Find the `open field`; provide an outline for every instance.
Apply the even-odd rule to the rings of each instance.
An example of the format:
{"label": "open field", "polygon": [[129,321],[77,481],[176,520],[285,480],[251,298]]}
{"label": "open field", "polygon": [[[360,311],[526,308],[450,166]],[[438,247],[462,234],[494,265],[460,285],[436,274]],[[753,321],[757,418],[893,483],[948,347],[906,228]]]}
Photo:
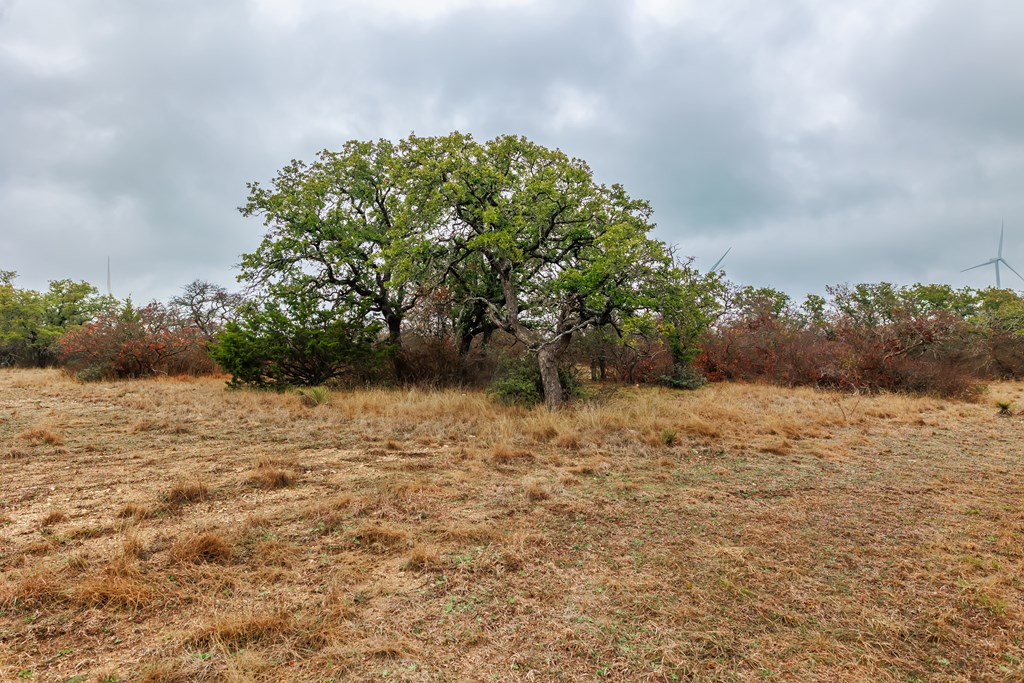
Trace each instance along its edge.
{"label": "open field", "polygon": [[327,404],[308,408],[298,396],[226,391],[217,379],[80,384],[50,371],[0,371],[0,679],[40,681],[347,680],[365,681],[588,680],[687,681],[1024,681],[1024,417],[998,417],[993,399],[1024,405],[1024,384],[997,384],[976,404],[894,396],[864,397],[756,386],[718,385],[687,393],[622,388],[587,406],[557,414],[499,407],[476,392],[337,391]]}

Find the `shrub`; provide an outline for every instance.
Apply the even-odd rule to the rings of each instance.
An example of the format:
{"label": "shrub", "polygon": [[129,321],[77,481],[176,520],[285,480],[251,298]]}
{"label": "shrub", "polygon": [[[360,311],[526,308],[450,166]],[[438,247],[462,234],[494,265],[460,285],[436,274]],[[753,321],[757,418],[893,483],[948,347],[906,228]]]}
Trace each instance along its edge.
{"label": "shrub", "polygon": [[[506,405],[515,405],[530,407],[540,404],[544,399],[542,378],[536,358],[528,356],[506,362],[499,370],[497,375],[487,389],[488,395]],[[583,396],[583,386],[574,368],[560,367],[558,371],[563,393],[563,400]]]}
{"label": "shrub", "polygon": [[730,379],[872,391],[885,390],[968,398],[978,393],[980,381],[988,375],[991,354],[978,342],[977,326],[954,311],[925,305],[914,298],[916,290],[902,290],[886,285],[860,285],[855,288],[833,288],[831,304],[818,296],[814,308],[793,309],[785,298],[766,297],[763,292],[747,292],[748,299],[706,335],[698,365],[711,380]]}
{"label": "shrub", "polygon": [[696,367],[688,366],[677,366],[672,369],[671,374],[662,376],[660,380],[663,385],[670,388],[686,390],[694,390],[703,386],[707,383],[707,379],[702,371]]}
{"label": "shrub", "polygon": [[483,386],[494,376],[496,369],[494,357],[500,351],[483,343],[471,344],[464,348],[453,334],[439,333],[428,334],[411,332],[404,333],[402,347],[396,352],[395,363],[397,378],[401,382],[435,387],[472,385]]}
{"label": "shrub", "polygon": [[260,306],[251,304],[243,309],[238,321],[228,323],[218,337],[210,352],[219,365],[232,375],[230,386],[252,386],[282,389],[292,386],[318,386],[344,376],[370,372],[379,367],[390,352],[388,348],[376,343],[380,325],[342,318],[332,311],[306,307],[299,303],[289,308],[273,303]]}
{"label": "shrub", "polygon": [[58,341],[58,357],[66,369],[84,381],[116,378],[139,377],[161,374],[210,374],[217,369],[205,351],[205,343],[198,329],[178,316],[174,310],[156,302],[137,309],[128,301],[119,309],[102,313],[93,321],[64,333]]}

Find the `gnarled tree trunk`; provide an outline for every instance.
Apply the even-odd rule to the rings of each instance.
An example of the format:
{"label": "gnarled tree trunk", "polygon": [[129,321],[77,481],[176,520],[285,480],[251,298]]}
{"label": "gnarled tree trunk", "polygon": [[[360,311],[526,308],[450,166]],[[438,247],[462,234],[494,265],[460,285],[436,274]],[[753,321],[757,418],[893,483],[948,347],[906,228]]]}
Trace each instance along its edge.
{"label": "gnarled tree trunk", "polygon": [[563,389],[558,371],[559,362],[570,343],[571,335],[560,336],[555,342],[542,345],[538,352],[538,361],[541,374],[545,405],[551,411],[559,409],[565,402]]}

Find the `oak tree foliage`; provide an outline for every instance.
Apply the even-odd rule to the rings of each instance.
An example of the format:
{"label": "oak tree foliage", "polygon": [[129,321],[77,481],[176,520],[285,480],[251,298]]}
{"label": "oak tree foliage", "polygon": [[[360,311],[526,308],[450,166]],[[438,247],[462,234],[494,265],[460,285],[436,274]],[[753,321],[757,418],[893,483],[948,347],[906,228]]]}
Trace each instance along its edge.
{"label": "oak tree foliage", "polygon": [[313,163],[291,162],[266,186],[251,182],[243,215],[262,217],[268,232],[257,250],[242,257],[242,277],[284,316],[301,292],[303,311],[360,312],[346,317],[351,324],[363,313],[386,331],[387,342],[400,361],[405,320],[422,301],[445,302],[462,351],[500,329],[536,357],[546,405],[554,409],[564,400],[558,370],[574,337],[594,325],[613,330],[621,338],[643,333],[664,334],[681,363],[692,356],[692,343],[712,314],[718,275],[701,276],[650,233],[654,227],[650,203],[631,197],[621,185],[598,183],[587,163],[517,136],[501,136],[481,144],[468,135],[454,133],[438,137],[410,137],[397,143],[350,141],[338,152],[323,151]]}

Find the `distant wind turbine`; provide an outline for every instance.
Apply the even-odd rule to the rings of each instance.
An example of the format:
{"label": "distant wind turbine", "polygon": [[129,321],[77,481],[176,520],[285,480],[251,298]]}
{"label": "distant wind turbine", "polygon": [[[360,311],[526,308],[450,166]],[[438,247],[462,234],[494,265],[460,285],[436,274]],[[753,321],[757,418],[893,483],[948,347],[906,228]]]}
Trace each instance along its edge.
{"label": "distant wind turbine", "polygon": [[731,245],[726,251],[715,263],[709,270],[709,272],[716,272],[719,266],[724,260],[725,258],[731,250]]}
{"label": "distant wind turbine", "polygon": [[996,283],[996,288],[1001,290],[1000,264],[1005,266],[1024,281],[1024,276],[1021,276],[1002,256],[1003,246],[1004,226],[1001,224],[1001,229],[998,252],[996,257],[992,258],[985,262],[963,270],[963,272],[990,265],[995,265]]}

